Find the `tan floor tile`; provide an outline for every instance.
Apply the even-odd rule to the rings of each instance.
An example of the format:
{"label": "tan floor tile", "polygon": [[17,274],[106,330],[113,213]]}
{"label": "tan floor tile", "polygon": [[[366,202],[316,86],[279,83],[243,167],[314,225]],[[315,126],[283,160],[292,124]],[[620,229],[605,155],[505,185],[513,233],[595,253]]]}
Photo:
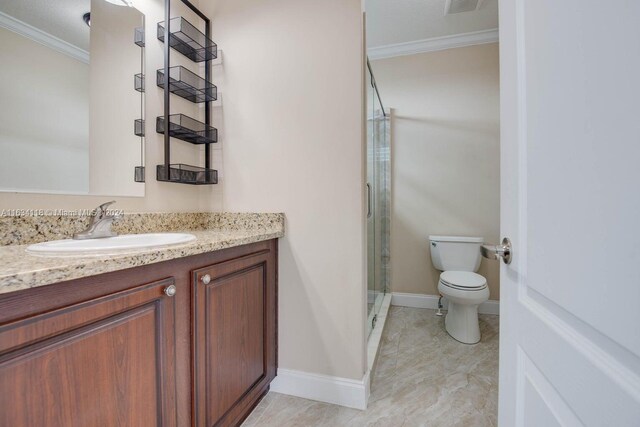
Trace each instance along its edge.
{"label": "tan floor tile", "polygon": [[371,394],[368,410],[360,411],[324,403],[273,393],[268,394],[244,423],[243,427],[430,427],[445,426],[476,427],[495,426],[497,422],[498,382],[498,342],[499,320],[498,316],[480,315],[482,341],[475,345],[462,344],[449,337],[444,328],[444,317],[435,316],[435,310],[391,307],[382,339],[377,363],[371,377]]}

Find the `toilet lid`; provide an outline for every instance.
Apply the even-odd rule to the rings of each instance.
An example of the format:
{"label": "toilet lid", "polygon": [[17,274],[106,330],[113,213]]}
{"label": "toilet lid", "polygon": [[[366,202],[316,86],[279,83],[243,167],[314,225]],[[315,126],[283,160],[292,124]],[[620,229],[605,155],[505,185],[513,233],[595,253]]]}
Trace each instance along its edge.
{"label": "toilet lid", "polygon": [[445,285],[454,288],[471,290],[476,289],[481,289],[485,287],[487,283],[485,278],[482,276],[473,272],[461,271],[445,271],[440,276],[440,281]]}

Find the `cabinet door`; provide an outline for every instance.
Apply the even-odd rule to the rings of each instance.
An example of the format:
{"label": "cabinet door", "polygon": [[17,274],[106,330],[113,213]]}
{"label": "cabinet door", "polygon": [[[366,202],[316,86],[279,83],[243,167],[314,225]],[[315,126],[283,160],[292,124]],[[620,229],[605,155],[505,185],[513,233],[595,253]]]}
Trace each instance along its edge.
{"label": "cabinet door", "polygon": [[196,423],[198,427],[230,426],[239,424],[266,391],[276,372],[276,285],[274,251],[263,251],[252,255],[200,269],[194,272],[194,370],[194,408]]}
{"label": "cabinet door", "polygon": [[0,326],[0,425],[16,427],[30,426],[47,427],[125,426],[129,427],[176,426],[175,399],[175,368],[174,299],[163,292],[174,283],[171,278],[161,281],[67,307]]}

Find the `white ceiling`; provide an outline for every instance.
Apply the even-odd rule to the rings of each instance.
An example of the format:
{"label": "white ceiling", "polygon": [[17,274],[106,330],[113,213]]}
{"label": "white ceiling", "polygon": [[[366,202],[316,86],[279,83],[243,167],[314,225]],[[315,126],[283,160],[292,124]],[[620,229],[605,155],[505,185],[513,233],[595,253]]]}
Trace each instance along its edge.
{"label": "white ceiling", "polygon": [[498,28],[498,0],[485,0],[478,11],[444,15],[446,0],[366,0],[365,6],[367,21],[366,27],[368,48],[394,44],[484,30]]}
{"label": "white ceiling", "polygon": [[[366,0],[367,30],[367,47],[374,47],[496,28],[498,27],[498,0],[485,0],[478,11],[444,15],[446,0]],[[0,11],[5,13],[85,50],[89,51],[89,29],[82,20],[83,14],[89,11],[91,0],[0,0]]]}
{"label": "white ceiling", "polygon": [[0,11],[82,49],[89,51],[89,28],[84,22],[81,16],[90,11],[91,0],[0,0]]}

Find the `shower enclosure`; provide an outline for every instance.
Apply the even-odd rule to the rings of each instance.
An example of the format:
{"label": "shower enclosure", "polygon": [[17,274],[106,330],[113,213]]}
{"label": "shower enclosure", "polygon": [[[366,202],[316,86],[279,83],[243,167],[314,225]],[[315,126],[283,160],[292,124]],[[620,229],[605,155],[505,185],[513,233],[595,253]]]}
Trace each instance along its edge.
{"label": "shower enclosure", "polygon": [[391,133],[389,112],[384,109],[371,67],[367,59],[366,87],[367,91],[367,209],[368,263],[368,317],[367,324],[369,333],[373,330],[384,297],[388,290],[390,273],[389,268],[390,252],[389,254],[391,185],[390,178],[390,137]]}

